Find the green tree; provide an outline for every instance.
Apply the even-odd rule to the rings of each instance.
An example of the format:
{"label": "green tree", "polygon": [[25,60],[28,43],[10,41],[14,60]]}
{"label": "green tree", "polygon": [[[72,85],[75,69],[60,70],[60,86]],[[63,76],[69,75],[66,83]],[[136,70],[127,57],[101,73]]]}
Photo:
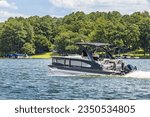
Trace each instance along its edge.
{"label": "green tree", "polygon": [[139,39],[140,33],[138,25],[134,24],[132,25],[127,25],[125,31],[122,33],[124,33],[123,36],[124,39],[123,40],[125,46],[131,48],[133,50],[140,48],[139,47]]}
{"label": "green tree", "polygon": [[139,23],[140,33],[140,38],[141,46],[144,50],[144,54],[145,56],[146,52],[149,52],[150,54],[150,18],[146,18],[140,21],[142,22]]}
{"label": "green tree", "polygon": [[34,54],[35,54],[35,50],[34,46],[30,43],[25,43],[21,49],[22,53],[31,55]]}
{"label": "green tree", "polygon": [[2,35],[3,23],[0,23],[0,57],[1,55],[1,51],[2,53],[1,47],[2,49],[1,39]]}
{"label": "green tree", "polygon": [[18,18],[11,18],[9,19],[7,20],[9,21],[6,21],[3,27],[1,39],[1,45],[4,45],[1,48],[2,52],[5,53],[21,53],[21,49],[26,42],[32,42],[33,32],[32,27],[29,23],[24,21],[24,19],[19,19],[18,21]]}
{"label": "green tree", "polygon": [[54,38],[57,33],[56,29],[57,25],[57,19],[55,18],[53,18],[49,16],[45,16],[40,18],[41,17],[35,16],[34,17],[30,17],[28,20],[31,24],[33,27],[35,35],[41,35],[45,36],[52,44],[54,42]]}
{"label": "green tree", "polygon": [[95,42],[102,42],[100,43],[108,42],[107,38],[106,40],[107,36],[106,33],[107,35],[107,29],[106,31],[107,24],[110,22],[102,18],[98,18],[95,23],[95,29],[92,31],[91,32],[89,35],[90,41]]}
{"label": "green tree", "polygon": [[50,51],[51,47],[51,43],[45,36],[41,35],[37,35],[34,37],[35,41],[36,53],[41,53]]}
{"label": "green tree", "polygon": [[20,49],[23,45],[25,42],[26,32],[23,28],[23,23],[19,22],[14,19],[13,19],[9,20],[9,21],[5,23],[4,28],[2,33],[1,42],[2,46],[3,44],[2,49],[2,50],[4,53],[15,52],[20,53]]}
{"label": "green tree", "polygon": [[83,40],[84,36],[77,33],[76,33],[69,31],[67,32],[63,32],[56,36],[55,41],[55,48],[58,52],[62,53],[60,52],[68,52],[72,53],[76,52],[78,48],[75,44],[77,42],[81,42],[79,41]]}
{"label": "green tree", "polygon": [[[149,52],[150,42],[150,38],[149,34],[150,30],[150,16],[148,11],[140,12],[136,12],[130,15],[121,15],[118,11],[106,12],[100,12],[98,11],[87,14],[83,12],[74,12],[62,18],[57,18],[49,16],[45,16],[41,17],[37,16],[33,16],[28,18],[18,17],[14,18],[10,18],[5,22],[0,24],[0,53],[19,53],[28,51],[28,48],[35,48],[35,53],[47,52],[51,50],[51,49],[55,49],[60,52],[67,52],[72,53],[76,52],[78,48],[75,45],[75,43],[80,41],[85,42],[105,42],[114,45],[121,46],[119,47],[125,46],[133,50],[143,48],[145,53]],[[34,53],[33,51],[30,53]]]}

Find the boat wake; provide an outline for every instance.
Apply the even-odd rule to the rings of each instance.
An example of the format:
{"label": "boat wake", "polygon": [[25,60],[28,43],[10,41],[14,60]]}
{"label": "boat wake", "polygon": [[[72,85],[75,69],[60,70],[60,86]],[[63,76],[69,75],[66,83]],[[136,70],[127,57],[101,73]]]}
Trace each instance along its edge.
{"label": "boat wake", "polygon": [[67,77],[72,76],[76,76],[76,75],[69,73],[63,72],[59,70],[54,68],[55,69],[50,69],[50,71],[48,75],[49,76],[62,76],[66,77],[69,76]]}
{"label": "boat wake", "polygon": [[136,71],[131,73],[130,73],[126,75],[125,76],[125,77],[136,78],[142,78],[146,79],[144,78],[150,79],[150,71]]}
{"label": "boat wake", "polygon": [[[50,69],[49,76],[62,76],[66,77],[69,76],[67,77],[72,76],[108,76],[110,75],[97,74],[93,73],[81,72],[74,71],[64,70],[60,70],[56,68],[52,68],[54,69]],[[142,78],[146,79],[144,78],[150,79],[150,71],[135,71],[133,72],[128,74],[121,77],[130,78]],[[113,76],[115,75],[111,75],[109,76]],[[118,77],[118,75],[115,76]]]}

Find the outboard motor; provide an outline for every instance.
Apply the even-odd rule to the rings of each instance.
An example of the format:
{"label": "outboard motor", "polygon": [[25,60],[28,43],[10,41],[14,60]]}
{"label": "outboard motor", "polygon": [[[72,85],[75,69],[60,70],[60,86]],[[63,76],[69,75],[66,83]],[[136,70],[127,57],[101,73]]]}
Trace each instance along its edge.
{"label": "outboard motor", "polygon": [[135,67],[130,64],[129,64],[125,66],[124,69],[125,73],[127,73],[137,70],[137,69],[136,65]]}

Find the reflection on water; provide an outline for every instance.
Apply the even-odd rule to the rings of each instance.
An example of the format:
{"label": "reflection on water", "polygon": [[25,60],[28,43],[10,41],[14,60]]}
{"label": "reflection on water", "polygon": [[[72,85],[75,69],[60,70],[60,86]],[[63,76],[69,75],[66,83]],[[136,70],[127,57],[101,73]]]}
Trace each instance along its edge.
{"label": "reflection on water", "polygon": [[132,73],[125,76],[77,76],[73,75],[73,76],[58,73],[52,74],[49,69],[47,65],[50,64],[50,60],[42,59],[22,59],[18,60],[14,59],[2,59],[0,62],[0,99],[150,99],[150,60],[142,60],[138,59],[132,60],[125,60],[133,65],[137,65],[138,71]]}

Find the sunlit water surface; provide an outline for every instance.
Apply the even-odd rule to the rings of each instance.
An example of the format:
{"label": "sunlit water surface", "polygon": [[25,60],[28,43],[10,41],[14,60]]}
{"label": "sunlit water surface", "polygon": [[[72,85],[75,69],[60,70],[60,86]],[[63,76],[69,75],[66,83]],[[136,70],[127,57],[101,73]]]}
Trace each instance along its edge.
{"label": "sunlit water surface", "polygon": [[55,72],[55,74],[50,72],[49,67],[48,69],[48,64],[50,64],[50,59],[1,59],[0,62],[0,99],[47,99],[102,99],[150,99],[150,60],[138,59],[134,59],[126,60],[126,62],[130,63],[137,66],[138,71],[134,72],[125,76],[79,76],[63,74]]}

